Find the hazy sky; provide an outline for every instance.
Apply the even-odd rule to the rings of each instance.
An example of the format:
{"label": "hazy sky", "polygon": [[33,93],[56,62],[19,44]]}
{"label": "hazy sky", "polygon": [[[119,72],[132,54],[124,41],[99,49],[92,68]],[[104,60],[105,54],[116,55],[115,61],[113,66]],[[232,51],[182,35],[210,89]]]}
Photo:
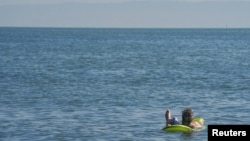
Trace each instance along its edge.
{"label": "hazy sky", "polygon": [[194,28],[205,27],[210,28],[219,27],[250,27],[250,0],[0,0],[0,26],[44,27],[128,27],[175,28],[183,28],[187,27]]}

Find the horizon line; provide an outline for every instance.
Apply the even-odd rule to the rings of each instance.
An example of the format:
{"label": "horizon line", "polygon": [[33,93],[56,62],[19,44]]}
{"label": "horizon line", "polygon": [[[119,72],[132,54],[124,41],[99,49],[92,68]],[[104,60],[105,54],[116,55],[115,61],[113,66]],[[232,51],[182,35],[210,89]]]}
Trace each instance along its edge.
{"label": "horizon line", "polygon": [[75,29],[73,28],[78,29],[250,29],[250,27],[227,27],[229,26],[223,27],[121,27],[123,26],[119,27],[108,27],[110,26],[104,27],[106,26],[100,27],[102,26],[98,27],[82,27],[66,26],[0,26],[0,28],[68,28]]}

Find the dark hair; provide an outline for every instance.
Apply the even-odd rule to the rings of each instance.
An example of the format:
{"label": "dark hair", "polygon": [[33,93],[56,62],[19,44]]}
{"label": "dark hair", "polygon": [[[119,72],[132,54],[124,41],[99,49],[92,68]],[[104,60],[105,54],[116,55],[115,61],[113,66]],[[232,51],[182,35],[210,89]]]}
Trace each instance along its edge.
{"label": "dark hair", "polygon": [[182,113],[182,123],[183,125],[187,125],[188,126],[192,120],[194,116],[193,112],[191,108],[187,108],[183,110]]}

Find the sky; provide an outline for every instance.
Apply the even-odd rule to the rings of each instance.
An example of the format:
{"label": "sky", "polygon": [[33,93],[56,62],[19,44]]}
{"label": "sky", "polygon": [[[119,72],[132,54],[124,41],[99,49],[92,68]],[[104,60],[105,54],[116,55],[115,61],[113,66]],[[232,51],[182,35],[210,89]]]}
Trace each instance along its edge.
{"label": "sky", "polygon": [[250,28],[250,0],[0,0],[0,27],[71,27],[96,28],[100,27],[115,28]]}

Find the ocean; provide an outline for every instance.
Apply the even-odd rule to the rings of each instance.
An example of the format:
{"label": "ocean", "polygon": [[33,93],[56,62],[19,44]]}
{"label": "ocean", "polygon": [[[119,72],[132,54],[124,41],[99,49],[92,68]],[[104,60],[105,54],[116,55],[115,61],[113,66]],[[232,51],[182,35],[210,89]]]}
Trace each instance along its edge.
{"label": "ocean", "polygon": [[205,125],[216,124],[250,124],[250,117],[250,29],[168,29],[126,28],[22,28],[0,27],[0,141],[7,141],[207,141],[208,134],[207,129],[190,135],[178,133],[170,133],[162,130],[165,125],[165,109],[170,109],[173,115],[181,119],[181,113],[184,108],[192,108],[196,116],[204,118]]}

